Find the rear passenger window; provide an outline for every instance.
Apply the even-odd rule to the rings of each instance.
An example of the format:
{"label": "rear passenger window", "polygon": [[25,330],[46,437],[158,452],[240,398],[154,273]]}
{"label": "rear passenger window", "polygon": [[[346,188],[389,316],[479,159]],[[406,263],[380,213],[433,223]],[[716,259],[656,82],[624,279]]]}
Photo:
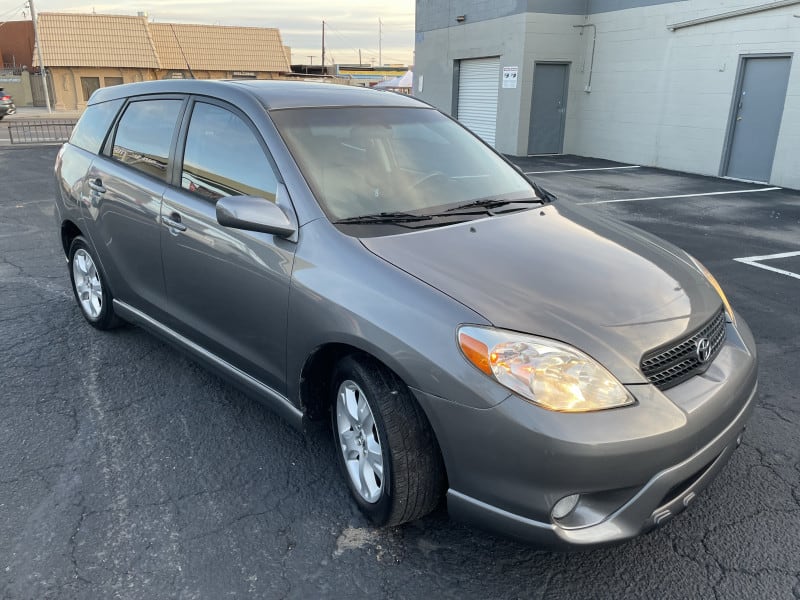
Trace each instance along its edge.
{"label": "rear passenger window", "polygon": [[97,154],[100,150],[109,128],[124,100],[121,99],[88,106],[73,130],[69,142],[74,145],[90,152]]}
{"label": "rear passenger window", "polygon": [[181,186],[190,192],[214,202],[221,197],[239,195],[256,196],[275,202],[277,179],[270,163],[256,135],[241,118],[230,111],[214,105],[198,102],[194,106],[186,141],[181,179]]}
{"label": "rear passenger window", "polygon": [[169,152],[173,135],[183,101],[175,99],[160,99],[132,102],[126,109],[117,128],[113,149],[113,158],[156,178],[163,180],[167,180],[167,165]]}

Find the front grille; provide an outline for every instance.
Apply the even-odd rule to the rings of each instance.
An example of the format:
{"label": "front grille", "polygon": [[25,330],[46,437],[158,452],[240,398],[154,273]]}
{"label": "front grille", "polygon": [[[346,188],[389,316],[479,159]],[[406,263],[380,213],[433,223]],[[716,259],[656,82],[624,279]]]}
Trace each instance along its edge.
{"label": "front grille", "polygon": [[[724,312],[722,310],[699,330],[687,338],[649,352],[643,356],[640,366],[642,371],[652,384],[662,390],[675,386],[695,375],[705,371],[717,355],[725,340],[726,333]],[[709,357],[705,362],[701,363],[697,355],[697,342],[705,337],[709,342]]]}

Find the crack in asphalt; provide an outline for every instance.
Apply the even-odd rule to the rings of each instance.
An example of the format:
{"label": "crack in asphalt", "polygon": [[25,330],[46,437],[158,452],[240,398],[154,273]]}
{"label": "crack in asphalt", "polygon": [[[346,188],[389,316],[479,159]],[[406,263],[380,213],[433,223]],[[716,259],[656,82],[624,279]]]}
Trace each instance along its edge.
{"label": "crack in asphalt", "polygon": [[[450,521],[443,510],[406,527],[374,530],[351,503],[333,455],[333,442],[328,432],[303,435],[170,347],[132,326],[104,334],[87,326],[74,303],[63,253],[48,205],[42,200],[52,183],[39,174],[56,150],[0,149],[0,340],[0,585],[0,597],[12,600],[34,598],[286,598],[363,596],[392,597],[524,598],[758,597],[800,597],[800,451],[797,434],[800,412],[796,368],[800,320],[793,308],[797,286],[727,261],[747,244],[753,255],[779,251],[774,246],[800,240],[800,204],[782,206],[779,221],[756,202],[657,206],[601,209],[666,236],[700,256],[713,232],[720,280],[759,336],[761,395],[741,448],[702,500],[662,529],[621,546],[573,554],[556,554],[502,539]],[[759,228],[759,215],[771,219],[769,227]]]}

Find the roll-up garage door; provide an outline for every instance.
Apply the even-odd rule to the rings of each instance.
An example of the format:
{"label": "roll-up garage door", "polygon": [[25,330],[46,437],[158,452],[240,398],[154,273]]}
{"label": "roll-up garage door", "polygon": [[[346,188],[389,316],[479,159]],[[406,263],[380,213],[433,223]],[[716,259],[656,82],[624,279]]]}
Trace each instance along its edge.
{"label": "roll-up garage door", "polygon": [[488,58],[465,60],[460,61],[457,115],[459,121],[479,136],[490,145],[494,146],[497,116],[498,90],[500,79],[500,57]]}

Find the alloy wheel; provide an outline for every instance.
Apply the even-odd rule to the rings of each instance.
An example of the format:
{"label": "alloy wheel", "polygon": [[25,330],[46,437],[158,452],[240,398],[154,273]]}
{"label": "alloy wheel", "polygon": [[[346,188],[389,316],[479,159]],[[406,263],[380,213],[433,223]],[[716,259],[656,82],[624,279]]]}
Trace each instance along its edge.
{"label": "alloy wheel", "polygon": [[348,474],[355,489],[365,502],[374,503],[379,501],[384,485],[384,465],[380,439],[373,414],[365,395],[359,386],[353,380],[345,380],[340,385],[337,393],[336,410],[336,425],[340,449],[342,453]]}

